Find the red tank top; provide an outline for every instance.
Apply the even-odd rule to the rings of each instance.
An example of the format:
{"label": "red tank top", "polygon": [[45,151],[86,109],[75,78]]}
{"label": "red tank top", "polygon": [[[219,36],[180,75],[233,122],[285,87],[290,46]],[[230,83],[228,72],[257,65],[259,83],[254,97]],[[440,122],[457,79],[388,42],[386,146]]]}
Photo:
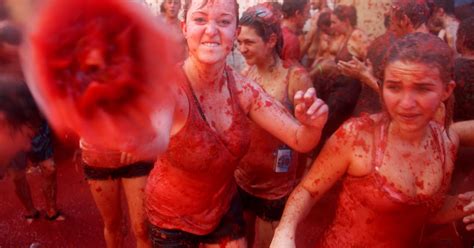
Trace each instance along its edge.
{"label": "red tank top", "polygon": [[[258,125],[250,121],[251,139],[250,148],[247,153],[241,161],[235,172],[235,177],[238,185],[249,194],[265,199],[274,200],[279,199],[289,194],[293,189],[296,183],[298,160],[297,152],[292,151],[291,163],[288,172],[275,172],[275,165],[278,153],[278,149],[285,146],[283,142],[276,138]],[[288,96],[288,86],[285,94],[285,97],[282,103],[290,112],[294,108]],[[288,85],[289,81],[290,68],[286,77],[286,84]]]}
{"label": "red tank top", "polygon": [[[393,187],[377,172],[382,163],[385,147],[388,127],[381,125],[379,134],[375,135],[373,151],[373,171],[368,175],[361,177],[348,176],[344,178],[342,190],[340,194],[334,221],[325,233],[317,247],[417,247],[425,224],[431,216],[439,210],[449,186],[450,176],[444,173],[442,184],[437,193],[430,195],[424,195],[413,197],[408,196]],[[436,123],[431,123],[430,128],[443,164],[443,172],[445,169],[447,155],[445,148],[441,129]]]}
{"label": "red tank top", "polygon": [[246,116],[238,102],[233,70],[227,67],[226,72],[228,84],[232,102],[232,123],[229,129],[219,135],[211,128],[204,118],[188,82],[181,85],[185,92],[189,101],[189,113],[185,124],[179,132],[172,137],[167,151],[158,159],[148,179],[145,197],[145,206],[149,220],[152,224],[165,229],[177,229],[199,235],[206,235],[216,228],[222,216],[228,211],[231,200],[236,192],[236,186],[233,174],[239,160],[247,151],[249,142],[248,125]]}

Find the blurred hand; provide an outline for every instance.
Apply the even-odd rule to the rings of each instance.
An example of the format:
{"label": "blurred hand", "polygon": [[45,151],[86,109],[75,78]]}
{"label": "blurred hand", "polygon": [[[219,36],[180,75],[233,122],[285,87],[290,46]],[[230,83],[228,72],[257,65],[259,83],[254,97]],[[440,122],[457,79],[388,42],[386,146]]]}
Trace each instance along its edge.
{"label": "blurred hand", "polygon": [[310,88],[305,92],[301,91],[297,91],[294,96],[295,112],[295,116],[300,123],[307,126],[319,128],[323,128],[327,120],[328,116],[328,106],[324,102],[324,101],[316,97],[316,92],[314,88]]}

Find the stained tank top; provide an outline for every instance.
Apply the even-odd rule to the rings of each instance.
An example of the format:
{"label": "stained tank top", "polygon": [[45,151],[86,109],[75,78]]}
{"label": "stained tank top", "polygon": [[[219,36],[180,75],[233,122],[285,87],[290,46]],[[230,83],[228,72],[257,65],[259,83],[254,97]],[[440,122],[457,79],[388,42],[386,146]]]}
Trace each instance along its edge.
{"label": "stained tank top", "polygon": [[442,161],[443,176],[442,183],[437,192],[431,195],[418,195],[414,197],[408,196],[389,183],[384,178],[378,171],[383,161],[388,130],[388,125],[381,125],[378,130],[379,134],[374,136],[372,163],[372,172],[366,176],[358,177],[348,175],[344,179],[336,211],[335,219],[323,236],[317,247],[417,247],[424,225],[441,207],[450,182],[450,177],[445,171],[447,155],[440,125],[433,122],[429,124],[431,133]]}
{"label": "stained tank top", "polygon": [[235,82],[233,75],[233,70],[227,67],[226,72],[232,107],[232,123],[229,128],[221,134],[216,133],[207,123],[188,81],[181,84],[188,99],[189,105],[189,113],[185,124],[178,133],[171,137],[168,149],[157,161],[149,177],[145,194],[145,206],[149,221],[160,228],[180,230],[199,235],[204,235],[213,231],[219,223],[222,216],[228,211],[231,200],[236,192],[236,186],[233,174],[241,157],[246,153],[249,143],[249,130],[246,116],[239,104]]}
{"label": "stained tank top", "polygon": [[[297,153],[292,151],[291,161],[288,172],[275,172],[275,165],[278,153],[278,149],[284,147],[288,149],[284,143],[253,122],[250,122],[251,138],[250,148],[247,153],[241,161],[235,172],[235,176],[237,183],[243,190],[252,195],[265,199],[273,200],[282,198],[290,193],[294,187],[296,183],[298,160]],[[286,85],[285,96],[282,103],[291,113],[293,111],[293,107],[288,95],[289,74],[292,68],[289,68],[286,77]]]}

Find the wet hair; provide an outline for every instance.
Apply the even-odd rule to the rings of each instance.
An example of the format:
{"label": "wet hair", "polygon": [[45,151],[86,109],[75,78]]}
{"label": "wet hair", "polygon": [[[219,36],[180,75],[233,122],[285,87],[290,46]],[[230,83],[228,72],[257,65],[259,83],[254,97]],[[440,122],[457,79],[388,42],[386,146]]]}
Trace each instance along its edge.
{"label": "wet hair", "polygon": [[[187,14],[191,6],[192,0],[185,0],[185,5],[184,3],[183,10],[184,20],[186,23],[187,18]],[[238,0],[230,0],[234,2],[235,13],[236,15],[236,25],[238,25],[239,17],[239,5],[237,1]],[[204,7],[209,1],[212,2],[215,0],[203,0],[202,4],[201,4],[200,8]]]}
{"label": "wet hair", "polygon": [[12,129],[16,129],[20,128],[25,125],[35,127],[39,125],[41,121],[41,117],[35,102],[28,88],[25,83],[21,82],[17,82],[7,83],[2,82],[0,85],[0,111],[4,116],[7,123]]}
{"label": "wet hair", "polygon": [[[397,61],[417,63],[431,66],[438,69],[441,81],[446,85],[453,80],[454,72],[454,52],[446,43],[436,36],[435,35],[416,32],[408,35],[396,41],[389,49],[386,54],[380,71],[378,76],[381,81],[381,95],[383,95],[383,86],[385,70],[388,65]],[[452,118],[454,100],[452,96],[444,102],[446,107],[445,126],[447,128]]]}
{"label": "wet hair", "polygon": [[296,13],[297,11],[302,12],[303,12],[306,6],[309,2],[309,0],[284,0],[282,6],[282,11],[285,19],[286,18],[293,17]]}
{"label": "wet hair", "polygon": [[415,29],[426,23],[431,15],[431,10],[426,0],[394,0],[392,6],[394,14],[398,19],[402,19],[406,15],[410,21]]}
{"label": "wet hair", "polygon": [[344,21],[348,20],[351,26],[354,27],[357,25],[357,12],[356,8],[352,5],[339,5],[334,9],[333,13],[339,20]]}
{"label": "wet hair", "polygon": [[331,25],[331,12],[329,11],[325,11],[320,14],[320,15],[317,22],[317,28],[318,26],[317,32],[324,29],[329,29]]}
{"label": "wet hair", "polygon": [[457,35],[457,42],[456,42],[458,52],[462,54],[465,50],[469,51],[474,52],[474,16],[473,16],[466,19],[461,22],[458,28]]}
{"label": "wet hair", "polygon": [[253,28],[256,32],[258,36],[262,38],[265,43],[269,41],[271,35],[275,34],[277,41],[273,51],[281,57],[283,46],[283,38],[281,28],[280,26],[281,20],[279,16],[274,14],[273,11],[261,4],[255,6],[248,8],[242,15],[239,21],[239,25]]}

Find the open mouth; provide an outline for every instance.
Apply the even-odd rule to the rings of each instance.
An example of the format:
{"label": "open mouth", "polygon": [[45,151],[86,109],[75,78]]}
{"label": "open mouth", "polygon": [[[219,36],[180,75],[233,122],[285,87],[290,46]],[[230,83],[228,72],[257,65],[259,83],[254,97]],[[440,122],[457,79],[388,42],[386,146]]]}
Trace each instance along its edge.
{"label": "open mouth", "polygon": [[419,114],[398,114],[401,119],[405,121],[408,121],[409,122],[414,120],[420,116]]}
{"label": "open mouth", "polygon": [[203,46],[210,47],[216,47],[220,46],[220,43],[214,42],[205,42],[201,43]]}

